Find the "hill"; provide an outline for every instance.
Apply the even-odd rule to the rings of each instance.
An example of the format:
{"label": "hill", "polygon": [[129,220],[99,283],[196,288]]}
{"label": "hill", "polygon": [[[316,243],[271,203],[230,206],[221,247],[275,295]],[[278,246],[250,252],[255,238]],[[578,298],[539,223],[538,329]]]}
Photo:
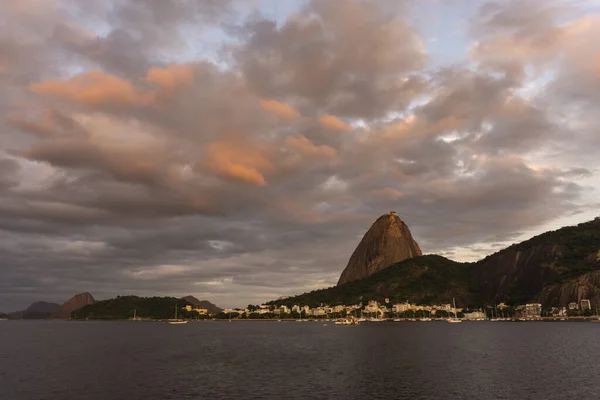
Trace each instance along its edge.
{"label": "hill", "polygon": [[218,314],[224,310],[207,300],[199,300],[195,297],[190,295],[182,298],[182,300],[184,300],[199,308],[203,308],[207,309],[210,314],[214,314],[214,315]]}
{"label": "hill", "polygon": [[458,305],[468,305],[479,304],[479,295],[472,285],[472,274],[473,264],[456,262],[437,255],[426,255],[405,260],[394,264],[368,277],[341,285],[314,291],[285,299],[272,301],[270,304],[293,306],[295,304],[307,305],[314,307],[324,304],[332,305],[365,303],[370,300],[375,300],[383,302],[387,297],[391,303],[395,303],[408,301],[419,304],[430,304],[451,303],[455,297]]}
{"label": "hill", "polygon": [[458,263],[437,255],[430,255],[411,258],[384,268],[367,277],[340,285],[270,302],[272,304],[291,306],[295,304],[310,306],[365,303],[369,300],[383,301],[386,297],[392,302],[408,301],[419,304],[448,303],[455,297],[458,306],[478,306],[503,302],[514,305],[529,302],[539,302],[546,306],[565,306],[571,302],[579,303],[581,299],[590,299],[593,307],[600,307],[600,217],[592,221],[544,233],[523,242],[512,245],[475,263]]}
{"label": "hill", "polygon": [[194,312],[188,312],[183,309],[186,305],[193,305],[185,300],[172,297],[149,297],[127,296],[119,296],[115,298],[96,302],[75,311],[71,314],[71,319],[129,319],[133,317],[134,309],[136,310],[136,317],[143,319],[169,319],[174,318],[175,310],[176,306],[178,309],[178,317],[183,318],[192,318],[198,315]]}
{"label": "hill", "polygon": [[[536,299],[546,305],[559,305],[564,306],[573,301],[581,300],[582,290],[573,291],[573,284],[581,277],[592,273],[600,269],[600,217],[595,220],[541,234],[523,242],[511,246],[485,258],[477,263],[474,269],[476,282],[486,302],[491,303],[503,301],[511,303],[520,303]],[[588,280],[579,279],[580,283],[588,282],[582,287],[595,286],[596,281],[591,274]],[[570,286],[572,289],[564,289],[564,285]]]}
{"label": "hill", "polygon": [[9,313],[8,316],[15,319],[45,319],[49,318],[60,309],[60,305],[56,303],[51,303],[43,301],[39,301],[33,303],[26,309],[22,311],[18,311]]}
{"label": "hill", "polygon": [[86,292],[75,295],[61,305],[59,311],[54,314],[53,317],[65,319],[70,317],[72,312],[81,308],[87,305],[95,304],[95,300],[91,294]]}

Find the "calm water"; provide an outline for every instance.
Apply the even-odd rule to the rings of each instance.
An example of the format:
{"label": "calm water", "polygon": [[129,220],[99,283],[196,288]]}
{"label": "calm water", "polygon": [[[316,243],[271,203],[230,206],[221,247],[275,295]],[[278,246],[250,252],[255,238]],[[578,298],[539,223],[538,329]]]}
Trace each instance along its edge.
{"label": "calm water", "polygon": [[419,323],[378,323],[349,328],[313,322],[204,322],[175,326],[158,323],[27,321],[0,321],[0,400],[59,399],[127,400],[178,399],[531,399],[595,399],[600,397],[600,323],[473,323],[451,324],[441,322]]}

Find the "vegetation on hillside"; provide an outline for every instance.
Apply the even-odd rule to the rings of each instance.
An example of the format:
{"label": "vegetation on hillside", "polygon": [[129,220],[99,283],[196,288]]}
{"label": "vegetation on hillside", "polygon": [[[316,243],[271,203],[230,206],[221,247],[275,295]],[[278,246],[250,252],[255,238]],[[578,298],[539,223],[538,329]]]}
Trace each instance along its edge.
{"label": "vegetation on hillside", "polygon": [[450,303],[455,296],[457,303],[465,305],[478,303],[478,293],[472,288],[471,281],[472,263],[459,263],[437,255],[427,255],[408,259],[384,269],[368,277],[341,285],[314,291],[282,300],[275,300],[269,304],[292,306],[296,304],[316,307],[322,304],[334,305],[366,303],[370,300],[384,302],[387,297],[391,304],[406,301],[423,304]]}
{"label": "vegetation on hillside", "polygon": [[598,270],[600,266],[600,218],[573,226],[564,227],[556,230],[543,233],[525,241],[518,243],[489,256],[477,263],[483,263],[491,258],[508,251],[526,251],[534,247],[552,249],[553,257],[545,262],[543,267],[548,267],[552,269],[552,274],[548,274],[548,280],[544,284],[561,283],[590,272]]}
{"label": "vegetation on hillside", "polygon": [[127,296],[118,296],[115,298],[96,302],[95,304],[85,306],[71,314],[71,319],[132,319],[135,308],[137,318],[144,319],[174,319],[175,307],[178,308],[177,312],[178,318],[196,318],[199,313],[186,311],[184,307],[191,304],[185,300],[172,297],[149,297]]}

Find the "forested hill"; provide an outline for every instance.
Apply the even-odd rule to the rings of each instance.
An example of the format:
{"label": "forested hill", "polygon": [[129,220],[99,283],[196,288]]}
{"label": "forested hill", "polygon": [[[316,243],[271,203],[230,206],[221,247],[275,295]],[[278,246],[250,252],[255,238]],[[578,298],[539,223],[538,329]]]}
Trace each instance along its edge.
{"label": "forested hill", "polygon": [[185,311],[184,307],[192,304],[182,299],[171,297],[149,297],[127,296],[119,296],[115,298],[96,302],[95,304],[87,305],[71,314],[71,319],[129,319],[133,317],[134,309],[136,310],[136,317],[143,319],[169,319],[174,318],[175,308],[178,307],[178,318],[194,318],[198,313]]}
{"label": "forested hill", "polygon": [[548,232],[511,246],[487,257],[476,263],[460,263],[435,255],[420,256],[394,264],[367,277],[335,287],[319,290],[282,300],[271,301],[271,304],[302,305],[310,306],[365,303],[369,300],[383,301],[387,297],[391,303],[408,301],[419,304],[449,303],[455,296],[458,306],[477,306],[504,302],[515,305],[533,301],[540,302],[546,306],[565,306],[571,302],[579,303],[583,298],[591,300],[593,307],[600,306],[600,217],[592,221]]}
{"label": "forested hill", "polygon": [[[476,282],[488,302],[508,301],[514,303],[520,303],[539,298],[541,293],[551,286],[556,290],[556,285],[567,284],[571,281],[600,269],[600,218],[595,220],[544,233],[495,253],[478,262],[474,269]],[[543,296],[544,304],[565,306],[569,302],[578,302],[585,293],[575,291],[568,295],[562,294],[560,300],[551,296]]]}
{"label": "forested hill", "polygon": [[471,287],[471,280],[473,264],[469,263],[459,263],[437,255],[425,255],[402,261],[362,279],[354,281],[341,285],[314,291],[282,300],[275,300],[268,304],[283,305],[290,307],[296,304],[314,307],[324,304],[332,305],[365,303],[370,300],[376,300],[382,302],[388,297],[390,304],[408,301],[419,304],[430,304],[451,303],[454,297],[459,305],[471,305],[479,304],[479,294]]}

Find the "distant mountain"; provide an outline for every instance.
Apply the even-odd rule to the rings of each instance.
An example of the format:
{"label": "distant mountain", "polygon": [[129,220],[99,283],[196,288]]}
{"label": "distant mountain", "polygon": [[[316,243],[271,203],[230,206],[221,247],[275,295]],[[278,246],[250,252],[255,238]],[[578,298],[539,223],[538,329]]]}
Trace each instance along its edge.
{"label": "distant mountain", "polygon": [[207,300],[200,300],[194,297],[194,296],[189,295],[182,298],[184,300],[199,308],[203,308],[207,309],[210,314],[218,314],[224,310],[209,301]]}
{"label": "distant mountain", "polygon": [[53,317],[62,319],[66,319],[70,317],[72,312],[82,308],[87,305],[90,305],[96,303],[93,297],[89,292],[85,292],[76,295],[72,297],[60,306],[59,311],[54,314]]}
{"label": "distant mountain", "polygon": [[338,281],[338,286],[349,282],[367,277],[393,264],[422,254],[420,247],[414,239],[407,225],[397,216],[395,212],[391,211],[379,217],[365,234],[350,258]]}
{"label": "distant mountain", "polygon": [[450,304],[455,297],[458,306],[478,304],[480,300],[476,288],[472,287],[471,277],[473,270],[473,263],[459,263],[437,255],[426,255],[408,259],[392,265],[365,278],[325,289],[317,290],[297,296],[271,302],[278,305],[284,304],[291,307],[295,304],[306,305],[314,307],[324,304],[330,305],[366,303],[370,300],[382,302],[387,298],[391,304],[408,301],[418,304]]}
{"label": "distant mountain", "polygon": [[[546,306],[562,306],[585,299],[590,299],[593,307],[600,307],[600,218],[577,225],[542,234],[493,254],[476,263],[458,263],[439,256],[432,255],[415,257],[410,255],[421,251],[416,247],[412,248],[403,241],[393,241],[388,234],[397,217],[389,213],[379,218],[363,239],[351,258],[352,270],[370,274],[362,279],[349,279],[358,275],[346,274],[347,266],[342,276],[351,280],[337,286],[270,302],[276,304],[317,306],[321,304],[351,304],[388,298],[392,302],[408,301],[424,304],[450,302],[454,296],[459,306],[478,306],[503,302],[510,304],[522,304],[528,302],[539,302]],[[386,254],[404,254],[414,257],[385,266],[386,255],[375,255],[382,251]],[[370,272],[377,262],[378,271]],[[394,253],[394,246],[398,247],[398,252]]]}
{"label": "distant mountain", "polygon": [[59,311],[60,305],[55,303],[51,303],[43,301],[39,301],[31,304],[27,309],[20,311],[12,312],[8,314],[9,317],[17,319],[44,319],[51,318],[53,314]]}
{"label": "distant mountain", "polygon": [[72,318],[77,319],[130,319],[133,317],[135,308],[137,318],[146,319],[167,319],[174,318],[176,307],[178,317],[183,318],[192,318],[197,316],[197,313],[192,313],[185,311],[185,305],[193,305],[182,299],[171,297],[149,297],[127,296],[117,296],[116,298],[99,301],[93,304],[85,306],[73,312]]}
{"label": "distant mountain", "polygon": [[24,312],[27,313],[46,313],[51,314],[59,311],[61,306],[56,303],[51,303],[43,301],[39,301],[31,304]]}

